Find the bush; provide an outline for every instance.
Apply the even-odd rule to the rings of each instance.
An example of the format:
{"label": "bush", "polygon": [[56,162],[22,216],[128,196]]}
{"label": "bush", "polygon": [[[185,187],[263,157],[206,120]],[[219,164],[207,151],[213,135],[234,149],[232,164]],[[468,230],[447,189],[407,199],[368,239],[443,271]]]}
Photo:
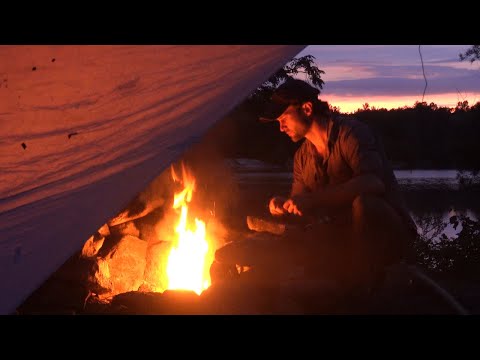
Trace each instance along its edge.
{"label": "bush", "polygon": [[480,278],[480,222],[472,219],[465,215],[452,216],[449,220],[455,230],[461,224],[462,230],[454,237],[448,237],[444,232],[448,224],[444,222],[439,218],[431,215],[415,219],[421,229],[418,240],[415,244],[415,248],[417,257],[417,263],[432,272],[452,276],[459,278],[475,280]]}

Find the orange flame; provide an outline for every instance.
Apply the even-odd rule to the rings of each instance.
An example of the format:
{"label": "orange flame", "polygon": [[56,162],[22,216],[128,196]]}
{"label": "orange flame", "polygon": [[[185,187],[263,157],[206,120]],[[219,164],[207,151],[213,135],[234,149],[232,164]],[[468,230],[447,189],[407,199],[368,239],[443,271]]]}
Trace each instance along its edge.
{"label": "orange flame", "polygon": [[[182,162],[182,182],[184,187],[182,191],[174,195],[174,200],[173,209],[180,209],[180,217],[175,230],[177,237],[168,258],[166,271],[168,278],[168,282],[167,289],[191,290],[200,295],[202,291],[208,288],[211,284],[209,270],[214,258],[212,249],[207,240],[206,227],[204,222],[195,217],[195,229],[188,228],[188,204],[191,200],[195,189],[195,178],[186,169]],[[176,181],[180,181],[172,165],[172,178]]]}

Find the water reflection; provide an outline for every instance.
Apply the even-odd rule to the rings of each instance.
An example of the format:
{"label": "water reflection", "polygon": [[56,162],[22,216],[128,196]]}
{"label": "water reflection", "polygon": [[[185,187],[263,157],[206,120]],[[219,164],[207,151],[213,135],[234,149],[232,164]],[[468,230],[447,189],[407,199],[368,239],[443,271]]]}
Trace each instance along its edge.
{"label": "water reflection", "polygon": [[[450,219],[455,216],[463,215],[474,221],[480,220],[478,214],[469,209],[463,210],[456,210],[452,208],[451,209],[442,213],[430,212],[432,213],[416,213],[411,211],[410,213],[415,222],[417,226],[417,230],[421,236],[422,235],[427,238],[431,238],[437,241],[441,235],[444,234],[449,238],[455,238],[461,231],[463,229],[461,220],[456,227],[450,223]],[[422,219],[430,218],[428,217],[433,217],[441,221],[445,226],[440,234],[435,236],[432,231],[428,231],[423,224]]]}

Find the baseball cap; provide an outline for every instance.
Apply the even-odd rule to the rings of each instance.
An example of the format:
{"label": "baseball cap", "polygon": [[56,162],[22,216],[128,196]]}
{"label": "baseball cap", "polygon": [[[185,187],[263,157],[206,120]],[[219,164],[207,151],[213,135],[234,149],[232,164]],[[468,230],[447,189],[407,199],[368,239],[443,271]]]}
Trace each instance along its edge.
{"label": "baseball cap", "polygon": [[307,101],[311,101],[318,100],[319,90],[306,82],[298,79],[289,79],[273,91],[270,101],[266,106],[262,115],[258,120],[262,122],[268,122],[275,121],[286,109],[290,105],[299,105]]}

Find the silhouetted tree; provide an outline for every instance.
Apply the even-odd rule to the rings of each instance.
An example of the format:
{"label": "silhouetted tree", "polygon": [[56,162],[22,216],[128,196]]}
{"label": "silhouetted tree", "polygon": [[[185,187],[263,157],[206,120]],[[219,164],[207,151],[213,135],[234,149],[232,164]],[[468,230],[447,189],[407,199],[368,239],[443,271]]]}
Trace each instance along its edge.
{"label": "silhouetted tree", "polygon": [[415,109],[424,110],[429,107],[426,102],[422,102],[416,101],[414,105],[414,107]]}
{"label": "silhouetted tree", "polygon": [[469,104],[467,100],[466,100],[462,102],[458,102],[456,107],[456,111],[468,111],[469,109]]}
{"label": "silhouetted tree", "polygon": [[463,53],[460,53],[459,56],[461,61],[468,60],[472,63],[477,60],[480,60],[480,45],[473,45]]}
{"label": "silhouetted tree", "polygon": [[461,170],[457,171],[457,173],[456,178],[459,184],[460,189],[479,188],[480,188],[480,170],[478,169],[467,171],[469,170]]}
{"label": "silhouetted tree", "polygon": [[436,103],[417,102],[411,107],[406,107],[390,110],[369,108],[368,110],[358,109],[353,115],[349,115],[369,124],[382,138],[388,156],[394,166],[413,169],[418,168],[440,169],[444,168],[471,169],[480,169],[480,161],[476,154],[480,153],[480,144],[477,139],[480,132],[480,104],[470,107],[467,102],[461,102],[453,109],[446,107],[439,107]]}
{"label": "silhouetted tree", "polygon": [[340,107],[334,106],[333,107],[330,103],[329,105],[329,107],[330,111],[334,114],[338,114],[337,115],[341,113],[340,111]]}
{"label": "silhouetted tree", "polygon": [[326,72],[319,69],[315,62],[315,57],[311,55],[307,55],[302,57],[293,59],[282,68],[276,72],[265,82],[257,89],[252,94],[249,99],[262,102],[269,98],[273,91],[278,85],[300,73],[306,74],[306,80],[316,87],[320,90],[323,88],[324,82],[320,76]]}

